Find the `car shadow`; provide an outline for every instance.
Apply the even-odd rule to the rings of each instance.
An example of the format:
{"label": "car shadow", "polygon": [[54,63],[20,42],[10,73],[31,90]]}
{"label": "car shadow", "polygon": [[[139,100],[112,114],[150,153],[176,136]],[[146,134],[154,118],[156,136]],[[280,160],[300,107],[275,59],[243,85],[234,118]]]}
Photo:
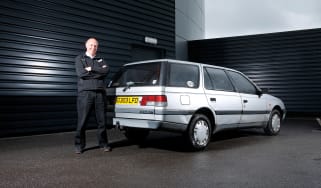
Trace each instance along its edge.
{"label": "car shadow", "polygon": [[[253,143],[259,139],[254,139],[255,141],[251,139],[245,139],[248,137],[261,137],[265,134],[261,130],[243,129],[241,130],[228,130],[216,133],[212,135],[209,145],[205,150],[214,150],[218,149],[219,150],[223,149],[227,147],[239,147],[243,144],[245,145]],[[159,132],[155,132],[148,137],[143,143],[139,144],[139,148],[153,148],[178,152],[195,152],[187,143],[186,138],[182,134],[176,133]],[[223,144],[224,148],[217,145],[222,145],[221,142],[228,142],[234,144]],[[242,142],[240,142],[240,138],[245,138]]]}
{"label": "car shadow", "polygon": [[[212,135],[209,146],[204,150],[217,151],[236,148],[261,143],[270,140],[271,136],[266,136],[262,128],[250,128],[248,129],[230,129],[221,131]],[[147,138],[144,142],[138,144],[130,142],[124,137],[119,136],[117,140],[112,141],[110,144],[112,148],[118,148],[131,146],[135,145],[142,149],[147,148],[153,148],[163,150],[173,151],[178,152],[194,152],[188,145],[186,140],[181,133],[177,133],[162,131],[151,131],[150,135]],[[291,119],[284,122],[283,128],[280,134],[284,136],[286,135],[293,134],[296,132],[306,132],[310,134],[311,130],[315,132],[319,132],[320,128],[316,121],[311,121],[303,120]],[[97,146],[89,148],[88,147],[85,151],[91,150],[100,148]]]}

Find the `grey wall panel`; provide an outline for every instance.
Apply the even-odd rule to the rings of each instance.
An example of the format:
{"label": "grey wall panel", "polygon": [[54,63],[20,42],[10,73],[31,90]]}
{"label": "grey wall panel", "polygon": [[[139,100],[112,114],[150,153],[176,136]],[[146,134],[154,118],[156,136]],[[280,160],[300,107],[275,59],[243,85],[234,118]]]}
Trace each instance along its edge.
{"label": "grey wall panel", "polygon": [[306,30],[266,34],[258,35],[213,39],[194,41],[189,42],[189,60],[228,67],[236,69],[246,74],[262,88],[270,88],[270,93],[283,99],[289,112],[295,114],[314,115],[321,114],[321,99],[320,101],[321,87],[321,29]]}
{"label": "grey wall panel", "polygon": [[183,60],[188,60],[188,54],[187,41],[199,39],[204,39],[205,35],[205,0],[176,0],[175,3],[176,8],[175,15],[176,23],[175,27],[176,31],[176,59]]}
{"label": "grey wall panel", "polygon": [[[75,116],[76,85],[77,81],[74,64],[74,58],[85,50],[84,43],[88,37],[96,37],[99,41],[99,54],[106,59],[111,68],[107,82],[123,64],[132,61],[132,48],[137,45],[147,48],[157,48],[164,52],[164,58],[175,58],[175,0],[135,0],[131,1],[119,0],[97,0],[93,1],[79,0],[66,0],[62,1],[46,0],[1,0],[0,5],[0,96],[0,128],[1,136],[32,133],[42,131],[56,131],[69,130],[71,126],[75,127],[76,115]],[[158,39],[158,45],[145,44],[144,40],[145,36],[153,37]]]}

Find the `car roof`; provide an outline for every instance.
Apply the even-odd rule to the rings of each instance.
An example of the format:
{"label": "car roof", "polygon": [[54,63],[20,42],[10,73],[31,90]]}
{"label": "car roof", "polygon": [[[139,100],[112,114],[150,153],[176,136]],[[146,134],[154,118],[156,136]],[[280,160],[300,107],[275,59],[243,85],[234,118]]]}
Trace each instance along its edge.
{"label": "car roof", "polygon": [[192,64],[200,66],[206,66],[222,69],[229,70],[237,72],[239,72],[239,71],[225,67],[217,66],[210,64],[200,63],[188,61],[179,60],[171,59],[152,59],[154,60],[149,60],[139,61],[128,63],[123,66],[125,66],[139,64],[151,63],[160,62],[170,62],[177,63],[188,64]]}
{"label": "car roof", "polygon": [[148,60],[133,62],[126,64],[125,65],[125,66],[129,65],[138,64],[148,63],[161,62],[169,62],[182,63],[187,64],[185,63],[192,64],[200,64],[200,63],[185,61],[180,60],[168,59],[151,59],[153,60]]}
{"label": "car roof", "polygon": [[[176,63],[187,64],[196,65],[202,67],[209,67],[216,68],[220,69],[227,70],[239,73],[248,78],[245,74],[241,72],[234,69],[229,68],[225,67],[218,66],[210,64],[200,63],[188,61],[177,60],[173,59],[151,59],[153,60],[138,61],[125,64],[122,66],[126,66],[140,64],[160,62],[171,62]],[[256,88],[260,89],[251,79],[249,80],[254,84]]]}

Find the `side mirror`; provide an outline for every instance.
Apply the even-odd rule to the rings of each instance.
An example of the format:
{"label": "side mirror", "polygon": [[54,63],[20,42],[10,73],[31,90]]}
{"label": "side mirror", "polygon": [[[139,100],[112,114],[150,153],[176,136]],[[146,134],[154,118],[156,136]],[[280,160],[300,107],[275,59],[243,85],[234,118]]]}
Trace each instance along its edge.
{"label": "side mirror", "polygon": [[256,92],[258,96],[260,96],[265,93],[268,93],[268,88],[264,88],[262,89],[257,89],[257,92]]}

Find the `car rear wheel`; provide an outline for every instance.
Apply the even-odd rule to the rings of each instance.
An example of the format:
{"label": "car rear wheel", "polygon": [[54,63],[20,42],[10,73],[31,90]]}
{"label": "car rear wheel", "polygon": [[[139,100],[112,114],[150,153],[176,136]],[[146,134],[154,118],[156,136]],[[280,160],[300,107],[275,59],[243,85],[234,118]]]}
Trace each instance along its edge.
{"label": "car rear wheel", "polygon": [[127,127],[123,130],[125,130],[125,134],[124,134],[129,141],[133,143],[139,144],[143,142],[147,137],[149,134],[150,129],[149,131],[149,129],[137,128]]}
{"label": "car rear wheel", "polygon": [[189,127],[187,133],[187,139],[192,149],[197,150],[202,150],[206,148],[210,141],[211,135],[211,124],[208,118],[204,115],[200,114],[196,114],[193,118],[189,125]]}
{"label": "car rear wheel", "polygon": [[276,135],[280,132],[281,124],[281,116],[279,111],[277,110],[273,110],[269,119],[268,125],[264,128],[264,132],[268,135]]}

